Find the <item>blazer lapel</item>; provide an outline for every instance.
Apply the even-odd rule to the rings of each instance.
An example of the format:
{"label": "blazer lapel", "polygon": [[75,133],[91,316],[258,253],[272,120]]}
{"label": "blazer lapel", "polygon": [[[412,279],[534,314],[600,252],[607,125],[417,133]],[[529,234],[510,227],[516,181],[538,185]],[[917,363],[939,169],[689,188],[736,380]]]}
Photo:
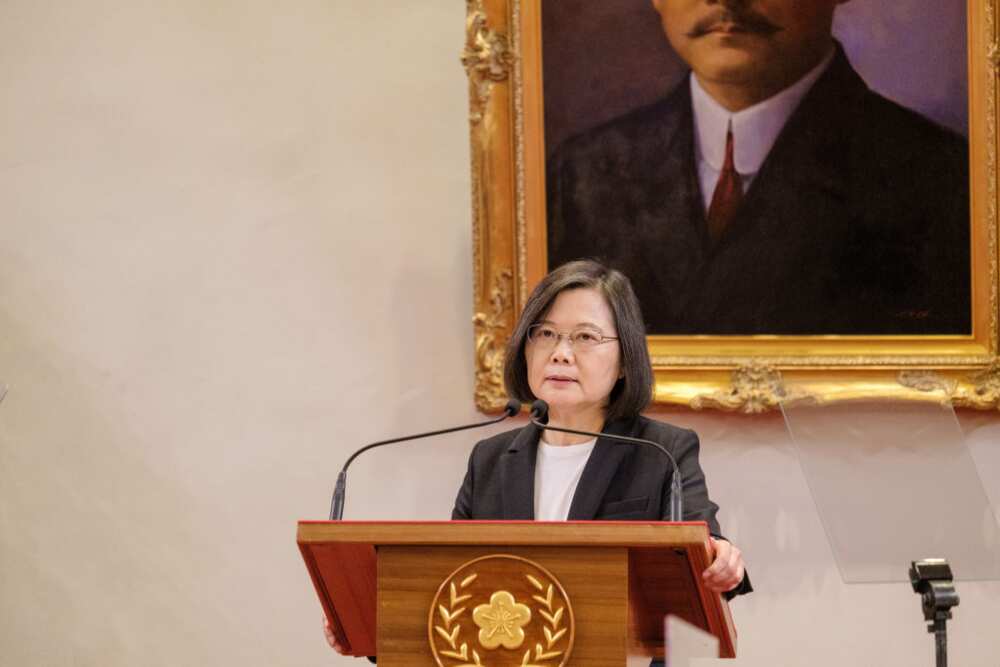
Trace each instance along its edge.
{"label": "blazer lapel", "polygon": [[627,268],[633,281],[650,282],[644,293],[661,295],[657,305],[643,303],[648,309],[666,313],[672,327],[682,323],[687,304],[679,295],[690,294],[689,281],[706,259],[707,237],[704,221],[704,210],[697,177],[694,142],[694,125],[689,86],[686,78],[669,100],[670,113],[662,113],[648,133],[649,139],[637,149],[641,153],[635,160],[635,165],[642,165],[642,172],[634,174],[634,182],[643,184],[643,200],[646,204],[633,212],[634,222],[633,263]]}
{"label": "blazer lapel", "polygon": [[[741,209],[758,214],[741,217],[737,216],[731,238],[736,238],[756,227],[755,232],[768,237],[788,235],[798,229],[812,237],[816,236],[824,216],[832,218],[832,222],[842,221],[850,212],[847,208],[847,181],[852,173],[849,157],[850,142],[856,131],[858,108],[868,87],[852,68],[838,44],[834,60],[787,122],[747,193]],[[795,201],[795,207],[774,204]]]}
{"label": "blazer lapel", "polygon": [[504,520],[534,520],[534,492],[537,449],[540,431],[535,425],[529,424],[519,432],[512,442],[507,451],[501,458],[502,515]]}
{"label": "blazer lapel", "polygon": [[[568,520],[590,520],[594,519],[610,484],[630,447],[639,445],[632,445],[603,438],[599,438],[584,468],[569,510]],[[626,435],[626,422],[617,421],[607,425],[601,431],[618,435]]]}

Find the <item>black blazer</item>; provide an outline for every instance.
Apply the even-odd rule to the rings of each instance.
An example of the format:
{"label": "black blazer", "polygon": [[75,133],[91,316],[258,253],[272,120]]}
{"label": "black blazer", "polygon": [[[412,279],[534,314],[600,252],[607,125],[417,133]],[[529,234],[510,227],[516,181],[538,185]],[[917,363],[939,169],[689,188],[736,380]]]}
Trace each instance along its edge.
{"label": "black blazer", "polygon": [[971,332],[971,293],[968,147],[964,138],[871,91],[839,48],[833,61],[793,113],[745,195],[737,216],[717,246],[709,242],[695,159],[695,143],[689,81],[687,77],[668,98],[572,138],[560,146],[548,161],[547,192],[549,267],[577,258],[597,256],[631,277],[651,334],[962,334]]}
{"label": "black blazer", "polygon": [[[568,520],[616,520],[657,521],[669,519],[669,502],[672,465],[662,454],[650,447],[625,444],[599,438],[584,468],[569,510]],[[540,429],[530,424],[522,428],[502,433],[477,443],[470,456],[467,473],[457,496],[452,518],[458,520],[533,520],[535,468]],[[684,521],[706,521],[713,536],[722,537],[716,515],[719,508],[709,497],[704,474],[698,462],[699,439],[694,432],[640,416],[634,419],[618,420],[605,425],[604,432],[651,440],[664,445],[677,461],[683,479],[684,499]],[[749,592],[753,589],[747,576],[728,596]]]}

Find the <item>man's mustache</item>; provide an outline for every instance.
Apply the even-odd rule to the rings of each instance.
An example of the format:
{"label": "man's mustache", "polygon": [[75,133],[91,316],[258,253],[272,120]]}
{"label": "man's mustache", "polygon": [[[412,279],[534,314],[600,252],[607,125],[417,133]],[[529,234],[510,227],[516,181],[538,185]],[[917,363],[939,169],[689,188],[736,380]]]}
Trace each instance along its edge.
{"label": "man's mustache", "polygon": [[737,31],[768,36],[783,30],[781,26],[775,24],[762,15],[750,9],[744,8],[731,8],[719,10],[697,22],[693,28],[687,33],[688,37],[694,38],[703,36],[716,31],[723,25],[732,25]]}

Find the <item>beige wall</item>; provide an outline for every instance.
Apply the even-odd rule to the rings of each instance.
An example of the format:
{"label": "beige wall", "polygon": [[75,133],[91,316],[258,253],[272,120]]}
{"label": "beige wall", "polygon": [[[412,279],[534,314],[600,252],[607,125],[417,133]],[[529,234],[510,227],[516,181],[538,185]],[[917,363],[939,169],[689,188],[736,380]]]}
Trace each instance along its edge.
{"label": "beige wall", "polygon": [[[113,0],[54,4],[9,0],[0,7],[0,381],[12,385],[0,412],[0,661],[5,665],[343,665],[322,640],[319,608],[294,544],[295,519],[324,517],[336,470],[350,449],[367,440],[472,419],[471,243],[465,81],[457,57],[463,39],[464,5],[456,0],[136,3]],[[700,430],[705,444],[703,460],[728,533],[745,548],[759,592],[733,604],[741,635],[741,665],[930,665],[931,639],[923,631],[916,599],[906,585],[843,585],[781,421],[773,415],[749,419],[675,412],[664,416]],[[447,515],[472,439],[458,436],[415,447],[372,453],[353,467],[347,513],[352,518],[435,518]],[[966,583],[952,629],[953,665],[996,665],[1000,584]],[[963,417],[988,488],[1000,488],[1000,418],[969,413]]]}

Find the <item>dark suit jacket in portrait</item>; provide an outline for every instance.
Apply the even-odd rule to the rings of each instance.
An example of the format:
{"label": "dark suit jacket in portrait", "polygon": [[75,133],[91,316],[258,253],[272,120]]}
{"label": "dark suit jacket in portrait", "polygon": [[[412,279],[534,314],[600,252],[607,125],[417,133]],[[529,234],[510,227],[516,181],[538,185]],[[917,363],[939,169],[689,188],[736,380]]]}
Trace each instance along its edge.
{"label": "dark suit jacket in portrait", "polygon": [[[584,468],[569,510],[568,520],[660,521],[669,519],[670,482],[673,473],[670,462],[659,452],[648,446],[623,444],[599,438]],[[478,443],[470,456],[467,474],[457,496],[452,518],[456,520],[534,520],[535,469],[540,429],[531,424],[522,428],[499,434]],[[677,462],[683,479],[684,521],[705,521],[714,536],[722,537],[716,515],[719,507],[709,499],[705,478],[698,461],[699,440],[694,432],[642,417],[618,420],[605,425],[603,432],[652,440],[665,446]],[[747,576],[729,595],[743,594],[752,590]]]}
{"label": "dark suit jacket in portrait", "polygon": [[709,242],[697,173],[690,83],[686,78],[668,98],[568,140],[553,153],[547,167],[548,259],[550,268],[579,257],[598,257],[626,273],[635,287],[651,334],[969,334],[971,330],[968,146],[964,138],[869,90],[838,45],[834,59],[789,119],[743,199],[737,215],[716,247]]}

